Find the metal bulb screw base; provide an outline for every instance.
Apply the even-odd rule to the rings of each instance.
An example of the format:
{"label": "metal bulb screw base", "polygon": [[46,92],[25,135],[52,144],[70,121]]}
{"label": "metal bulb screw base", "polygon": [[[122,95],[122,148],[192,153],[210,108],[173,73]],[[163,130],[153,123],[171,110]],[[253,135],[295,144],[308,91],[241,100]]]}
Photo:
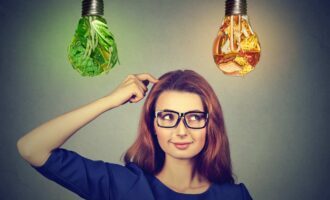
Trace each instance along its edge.
{"label": "metal bulb screw base", "polygon": [[247,15],[247,4],[246,0],[226,0],[225,7],[225,14],[226,16],[235,15]]}
{"label": "metal bulb screw base", "polygon": [[95,15],[102,16],[104,13],[104,5],[103,0],[83,0],[82,5],[82,16],[88,16]]}

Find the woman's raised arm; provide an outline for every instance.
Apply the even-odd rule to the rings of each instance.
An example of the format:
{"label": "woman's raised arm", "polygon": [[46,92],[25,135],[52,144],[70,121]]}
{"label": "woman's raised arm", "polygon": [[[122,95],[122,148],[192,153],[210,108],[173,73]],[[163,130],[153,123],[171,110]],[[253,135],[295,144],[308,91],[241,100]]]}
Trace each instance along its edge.
{"label": "woman's raised arm", "polygon": [[130,75],[110,94],[88,104],[66,113],[49,121],[42,124],[29,132],[19,139],[17,143],[17,147],[20,154],[26,161],[35,166],[40,166],[44,164],[50,155],[52,150],[61,146],[76,132],[81,128],[96,118],[104,112],[124,104],[127,102],[135,103],[143,99],[147,90],[147,86],[149,82],[156,83],[158,80],[149,74],[143,73],[145,74]]}

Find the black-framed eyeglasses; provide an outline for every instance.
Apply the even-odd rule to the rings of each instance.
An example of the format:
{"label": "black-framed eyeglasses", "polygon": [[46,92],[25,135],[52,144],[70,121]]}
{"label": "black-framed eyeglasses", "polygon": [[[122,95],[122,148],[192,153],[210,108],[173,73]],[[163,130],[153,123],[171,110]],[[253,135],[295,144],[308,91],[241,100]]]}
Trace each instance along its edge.
{"label": "black-framed eyeglasses", "polygon": [[204,128],[207,124],[208,120],[208,114],[207,112],[197,111],[189,111],[184,113],[180,113],[172,110],[161,110],[155,112],[155,117],[157,121],[157,125],[160,127],[165,128],[171,128],[176,127],[180,122],[182,117],[186,127],[193,129],[200,129]]}

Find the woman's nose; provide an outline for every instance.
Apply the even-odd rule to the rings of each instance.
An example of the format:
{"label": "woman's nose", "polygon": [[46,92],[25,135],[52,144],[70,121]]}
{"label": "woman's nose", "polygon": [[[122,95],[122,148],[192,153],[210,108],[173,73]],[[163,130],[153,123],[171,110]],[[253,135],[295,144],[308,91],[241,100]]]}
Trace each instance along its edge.
{"label": "woman's nose", "polygon": [[176,129],[177,129],[176,132],[177,130],[177,135],[182,136],[188,135],[187,134],[187,128],[184,122],[184,118],[181,118],[178,125]]}

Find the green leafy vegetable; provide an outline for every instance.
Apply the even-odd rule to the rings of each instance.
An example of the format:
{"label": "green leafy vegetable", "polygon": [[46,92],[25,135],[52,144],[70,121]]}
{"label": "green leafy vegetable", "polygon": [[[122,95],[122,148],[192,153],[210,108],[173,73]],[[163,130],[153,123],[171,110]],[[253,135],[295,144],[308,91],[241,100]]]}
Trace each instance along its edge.
{"label": "green leafy vegetable", "polygon": [[94,76],[107,73],[114,67],[117,62],[119,63],[118,54],[117,48],[115,43],[113,34],[109,31],[105,19],[99,16],[85,16],[80,19],[73,39],[69,47],[69,60],[75,70],[76,70],[83,76]]}

